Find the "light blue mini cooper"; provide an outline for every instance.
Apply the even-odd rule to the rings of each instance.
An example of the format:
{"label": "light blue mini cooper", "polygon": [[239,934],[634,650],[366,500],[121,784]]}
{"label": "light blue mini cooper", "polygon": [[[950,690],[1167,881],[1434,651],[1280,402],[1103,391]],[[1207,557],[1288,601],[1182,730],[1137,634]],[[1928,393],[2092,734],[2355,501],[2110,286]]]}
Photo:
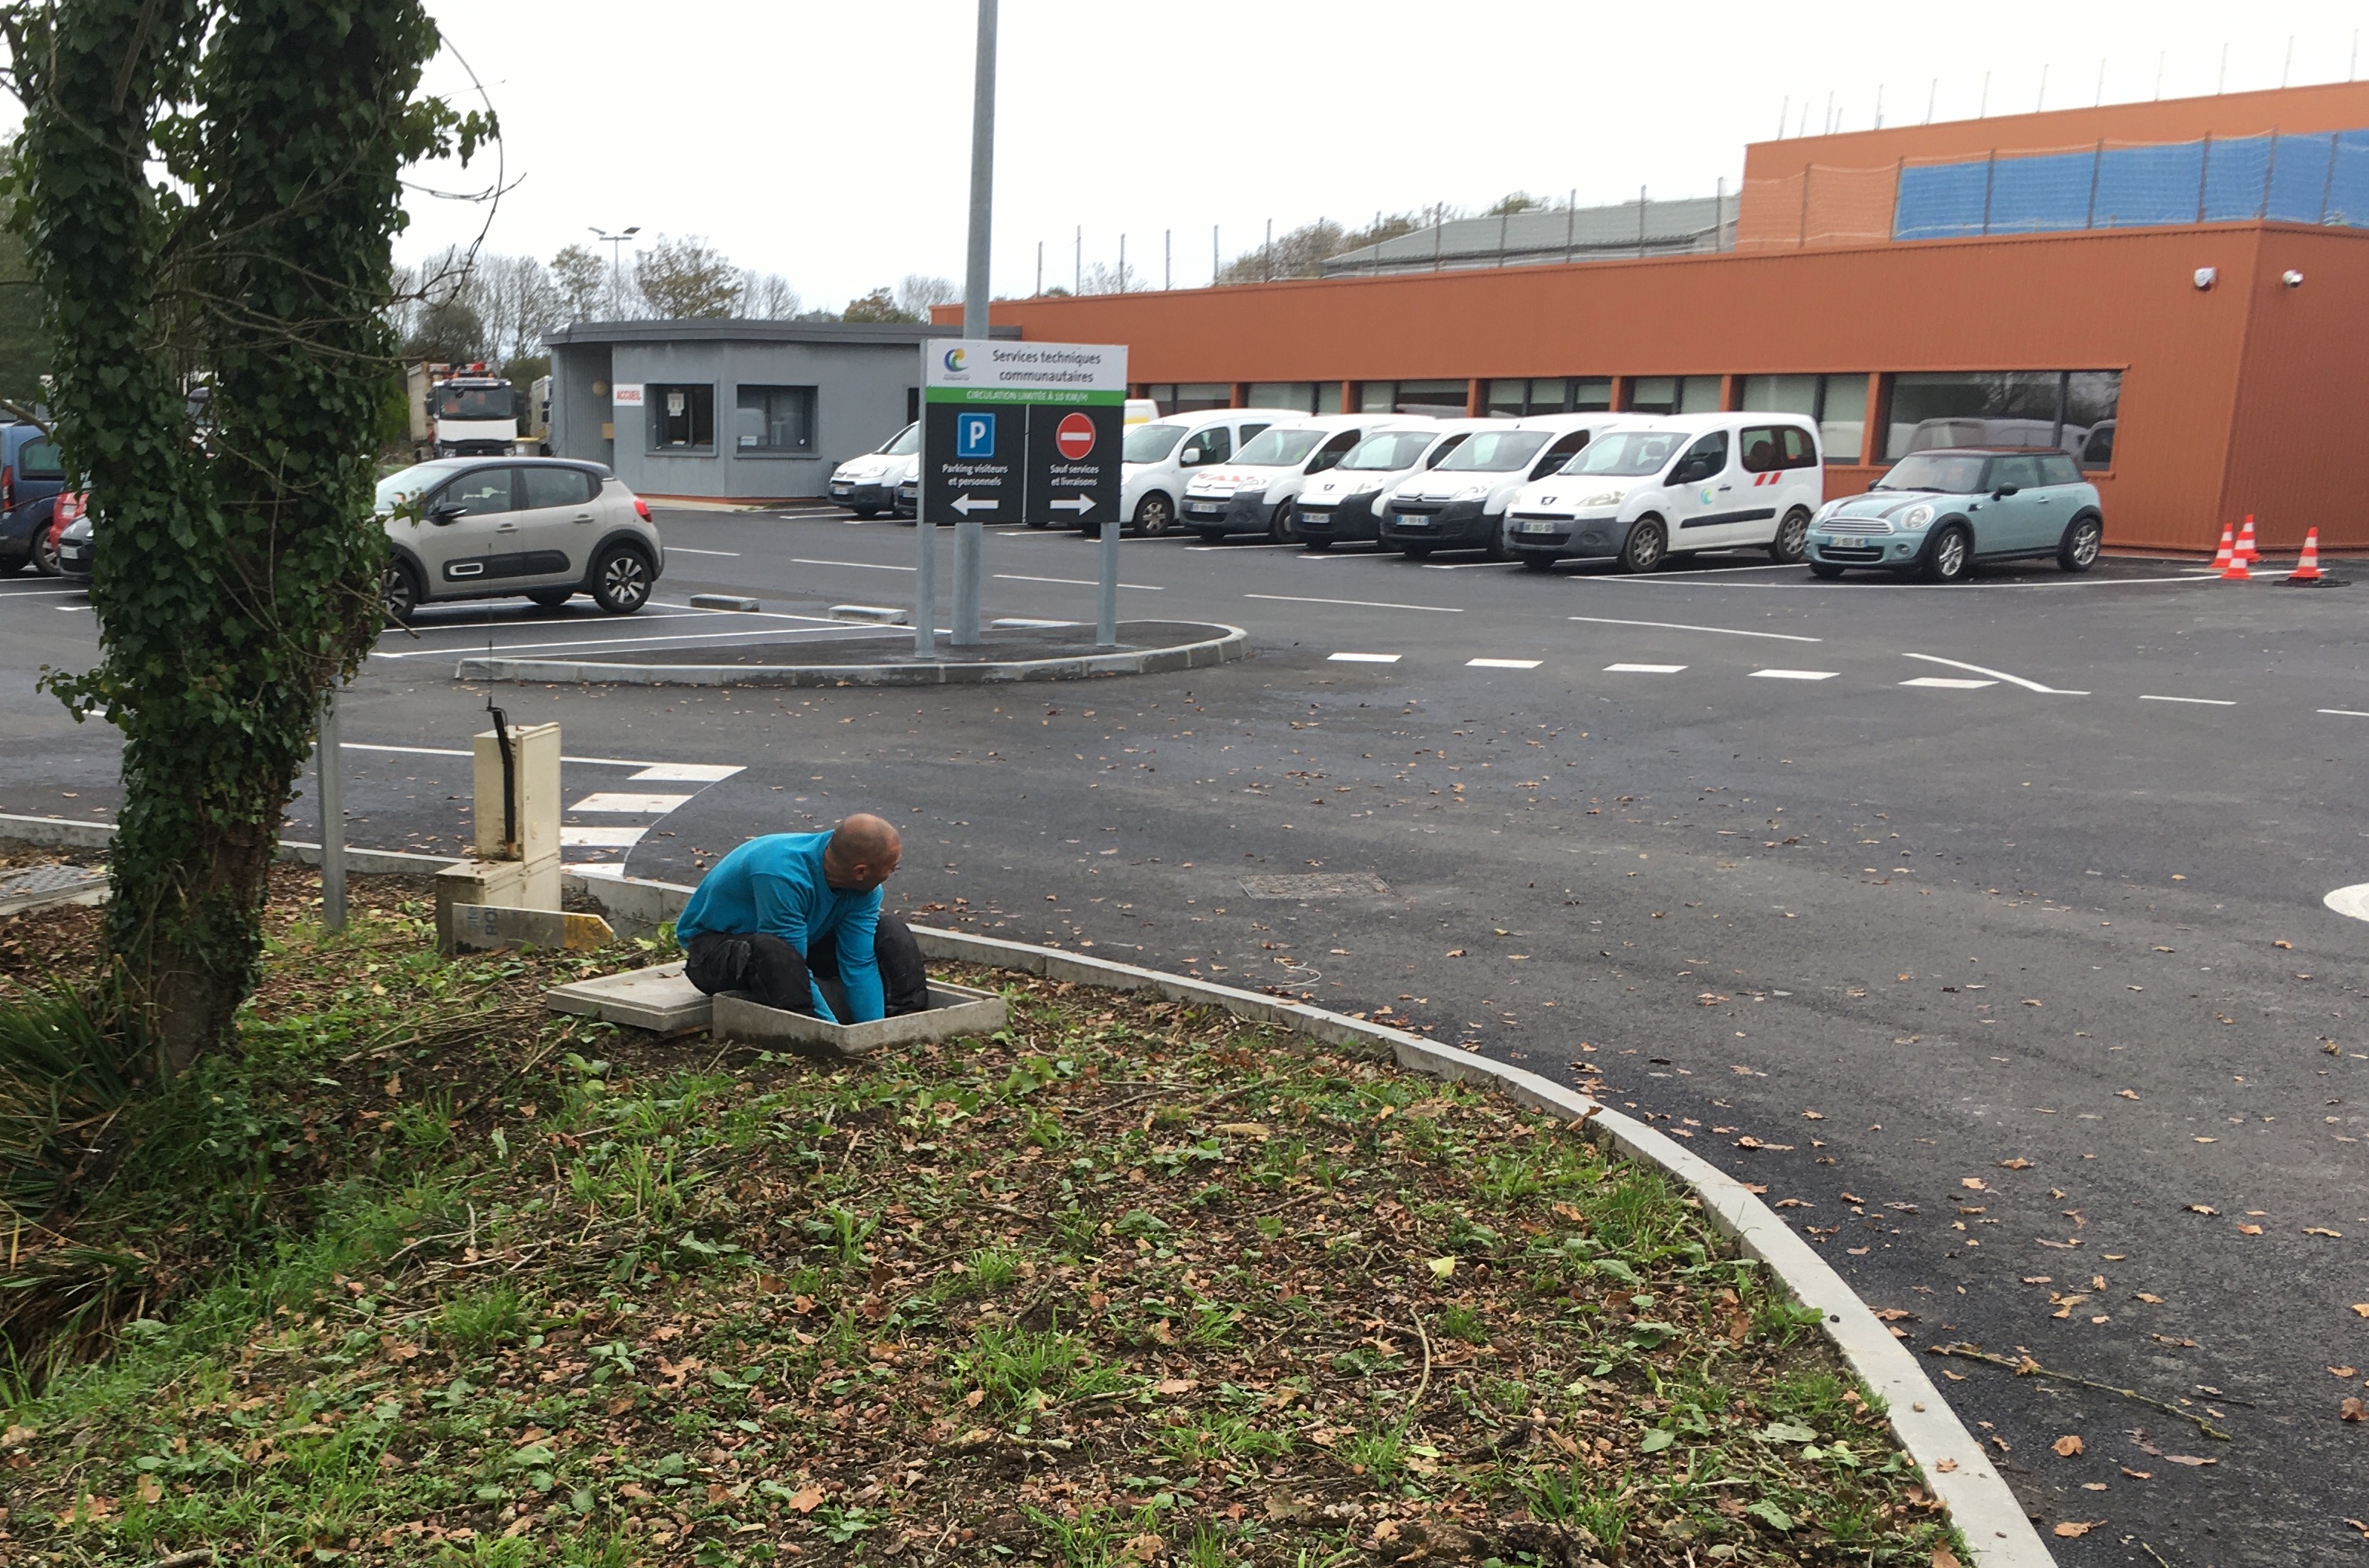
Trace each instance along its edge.
{"label": "light blue mini cooper", "polygon": [[2058,449],[1948,448],[1916,452],[1901,460],[1865,494],[1829,502],[1814,517],[1808,537],[1808,564],[1814,577],[1835,579],[1848,567],[1882,568],[1939,583],[1960,582],[1970,576],[1975,562],[2053,556],[2066,572],[2086,572],[2101,551],[2102,518],[2099,491],[2085,480],[2073,456]]}

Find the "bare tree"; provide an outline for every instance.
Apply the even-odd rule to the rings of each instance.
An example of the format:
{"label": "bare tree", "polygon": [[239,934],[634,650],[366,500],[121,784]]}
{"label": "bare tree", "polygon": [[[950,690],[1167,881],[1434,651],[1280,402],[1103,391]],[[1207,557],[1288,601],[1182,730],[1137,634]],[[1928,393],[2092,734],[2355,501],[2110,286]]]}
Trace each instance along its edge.
{"label": "bare tree", "polygon": [[611,268],[601,258],[582,244],[571,244],[555,254],[547,268],[555,293],[555,309],[560,320],[570,323],[590,320],[601,313],[608,293]]}
{"label": "bare tree", "polygon": [[731,315],[741,292],[741,276],[721,251],[701,236],[692,235],[677,240],[662,236],[635,258],[634,279],[650,311],[660,319],[723,318]]}
{"label": "bare tree", "polygon": [[761,273],[752,269],[743,273],[739,298],[736,314],[745,319],[766,320],[787,320],[798,316],[803,309],[803,301],[797,291],[780,274]]}
{"label": "bare tree", "polygon": [[962,299],[961,289],[950,280],[937,276],[908,274],[896,288],[893,298],[897,308],[913,320],[928,321],[932,306],[955,303]]}
{"label": "bare tree", "polygon": [[[1240,254],[1220,270],[1219,283],[1244,283],[1273,280],[1322,276],[1322,263],[1329,258],[1413,232],[1433,223],[1462,215],[1442,207],[1419,214],[1408,212],[1378,216],[1374,223],[1354,230],[1324,218],[1276,236],[1271,246],[1264,244]],[[1094,271],[1088,271],[1086,292],[1111,292],[1094,287]]]}

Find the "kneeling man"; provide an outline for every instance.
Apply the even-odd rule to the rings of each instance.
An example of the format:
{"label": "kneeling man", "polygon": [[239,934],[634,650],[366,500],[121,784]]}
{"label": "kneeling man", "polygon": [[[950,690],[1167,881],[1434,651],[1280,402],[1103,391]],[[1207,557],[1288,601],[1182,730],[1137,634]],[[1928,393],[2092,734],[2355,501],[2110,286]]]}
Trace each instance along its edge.
{"label": "kneeling man", "polygon": [[[901,921],[882,910],[882,885],[897,870],[902,847],[895,827],[877,816],[857,813],[829,832],[769,835],[748,841],[726,855],[704,878],[676,921],[677,935],[687,955],[685,975],[702,992],[740,991],[763,1005],[849,1024],[923,1011],[929,1006],[923,962],[915,939]],[[835,977],[843,990],[848,1016],[836,1013],[816,981]]]}

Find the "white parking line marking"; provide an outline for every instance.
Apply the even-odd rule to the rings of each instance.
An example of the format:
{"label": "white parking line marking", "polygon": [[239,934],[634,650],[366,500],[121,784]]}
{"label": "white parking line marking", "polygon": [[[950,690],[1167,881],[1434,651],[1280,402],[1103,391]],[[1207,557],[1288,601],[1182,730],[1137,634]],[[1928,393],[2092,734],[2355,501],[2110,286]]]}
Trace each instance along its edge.
{"label": "white parking line marking", "polygon": [[[992,575],[999,580],[1013,580],[1071,586],[1100,586],[1099,579],[1077,579],[999,573]],[[1116,585],[1121,588],[1144,591],[1164,591],[1164,588],[1153,585],[1142,585],[1121,582]]]}
{"label": "white parking line marking", "polygon": [[1328,656],[1330,662],[1395,663],[1400,661],[1402,655],[1351,652],[1336,652]]}
{"label": "white parking line marking", "polygon": [[688,795],[635,794],[621,792],[597,792],[585,797],[567,808],[570,812],[590,812],[663,815],[675,809],[693,797]]}
{"label": "white parking line marking", "polygon": [[1267,543],[1253,544],[1218,544],[1184,546],[1186,550],[1195,552],[1219,550],[1235,551],[1256,549],[1300,549],[1300,545],[1294,544]]}
{"label": "white parking line marking", "polygon": [[[682,770],[688,778],[720,780],[745,770],[738,766],[696,764],[663,764],[640,761],[573,756],[562,756],[562,763],[621,767],[642,770],[652,779],[661,776],[649,770],[667,769]],[[341,742],[341,749],[404,755],[474,758],[474,751],[457,750],[351,742]]]}
{"label": "white parking line marking", "polygon": [[1295,602],[1310,602],[1353,607],[1382,608],[1436,612],[1464,613],[1463,608],[1431,605],[1417,605],[1393,602],[1352,601],[1341,599],[1246,593],[1244,597],[1253,600]]}
{"label": "white parking line marking", "polygon": [[2207,699],[2181,696],[2142,694],[2139,700],[2205,705],[2236,706],[2235,700]]}
{"label": "white parking line marking", "polygon": [[2328,708],[2317,709],[2318,714],[2340,716],[2350,716],[2369,717],[2369,712]]}
{"label": "white parking line marking", "polygon": [[92,610],[92,606],[86,603],[52,606],[54,610],[63,612],[78,612]]}
{"label": "white parking line marking", "polygon": [[[495,645],[495,656],[511,652],[593,647],[624,648],[654,643],[712,642],[748,637],[772,637],[786,641],[807,636],[818,639],[833,631],[886,636],[882,627],[868,624],[843,624],[837,625],[823,624],[801,628],[782,628],[651,636],[624,636],[538,643]],[[467,645],[388,653],[373,649],[372,657],[392,659],[470,656],[477,651]]]}
{"label": "white parking line marking", "polygon": [[1448,570],[1473,569],[1477,567],[1505,567],[1518,566],[1518,562],[1503,562],[1481,561],[1479,562],[1442,564],[1425,563],[1423,569]]}
{"label": "white parking line marking", "polygon": [[1997,685],[1997,681],[1987,680],[1940,677],[1920,677],[1900,681],[1902,686],[1958,690],[1974,690]]}
{"label": "white parking line marking", "polygon": [[2087,695],[2089,692],[2057,689],[2002,671],[1961,661],[1917,653],[1906,653],[1906,658],[1966,670],[1999,681],[2004,681],[2038,692],[2047,694]]}
{"label": "white parking line marking", "polygon": [[0,589],[0,598],[61,596],[88,592],[88,589],[51,589],[32,588],[25,589],[8,588]]}
{"label": "white parking line marking", "polygon": [[645,783],[651,782],[713,783],[727,779],[746,770],[738,765],[684,763],[659,763],[643,767],[630,776],[628,782]]}
{"label": "white parking line marking", "polygon": [[563,824],[560,830],[562,848],[629,848],[636,844],[650,830],[646,827],[578,826]]}
{"label": "white parking line marking", "polygon": [[1473,668],[1516,670],[1531,670],[1539,668],[1542,661],[1532,659],[1516,659],[1476,658],[1467,661],[1467,667]]}
{"label": "white parking line marking", "polygon": [[1683,665],[1655,664],[1621,662],[1606,666],[1606,672],[1672,674],[1683,671],[1689,667]]}
{"label": "white parking line marking", "polygon": [[913,572],[918,570],[918,567],[808,558],[793,557],[791,563],[848,567],[861,569],[878,569]]}
{"label": "white parking line marking", "polygon": [[[844,624],[829,617],[777,612],[719,612],[672,601],[648,601],[651,606],[702,615],[723,615],[740,620],[752,618],[778,619],[823,625]],[[674,617],[652,617],[645,615],[637,619],[658,619]],[[614,622],[594,622],[590,624],[618,624]]]}
{"label": "white parking line marking", "polygon": [[1569,616],[1572,622],[1690,631],[1807,643],[1818,643],[1824,640],[1818,637],[1688,624],[1585,616]]}
{"label": "white parking line marking", "polygon": [[[431,633],[463,631],[476,633],[491,628],[518,626],[522,628],[551,624],[510,619],[497,621],[453,622],[415,625],[409,628],[388,626],[381,634],[382,639],[395,638],[413,640]],[[654,614],[645,612],[636,617],[636,622],[693,617],[726,613],[677,606],[676,612]],[[617,624],[604,615],[600,617],[574,616],[570,620],[587,625]]]}
{"label": "white parking line marking", "polygon": [[1757,678],[1814,681],[1834,678],[1839,672],[1779,669],[1763,669],[1751,672],[1751,678]]}
{"label": "white parking line marking", "polygon": [[740,553],[704,549],[698,549],[676,545],[666,546],[668,555],[678,554],[717,556],[738,558]]}

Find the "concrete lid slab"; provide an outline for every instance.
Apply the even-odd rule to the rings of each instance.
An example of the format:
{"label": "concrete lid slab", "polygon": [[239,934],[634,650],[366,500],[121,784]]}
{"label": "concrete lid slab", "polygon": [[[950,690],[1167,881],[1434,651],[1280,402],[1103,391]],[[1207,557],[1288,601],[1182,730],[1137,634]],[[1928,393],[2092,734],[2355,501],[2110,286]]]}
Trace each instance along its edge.
{"label": "concrete lid slab", "polygon": [[933,1007],[927,1011],[856,1024],[834,1024],[814,1016],[768,1008],[732,992],[715,996],[712,1029],[717,1037],[752,1044],[780,1045],[815,1054],[857,1059],[895,1045],[937,1042],[963,1035],[993,1033],[1007,1024],[1009,1009],[1001,996],[976,989],[933,981],[928,989]]}
{"label": "concrete lid slab", "polygon": [[684,976],[681,961],[564,984],[545,991],[545,1004],[553,1011],[597,1018],[609,1023],[670,1036],[710,1027],[714,999],[695,988]]}

